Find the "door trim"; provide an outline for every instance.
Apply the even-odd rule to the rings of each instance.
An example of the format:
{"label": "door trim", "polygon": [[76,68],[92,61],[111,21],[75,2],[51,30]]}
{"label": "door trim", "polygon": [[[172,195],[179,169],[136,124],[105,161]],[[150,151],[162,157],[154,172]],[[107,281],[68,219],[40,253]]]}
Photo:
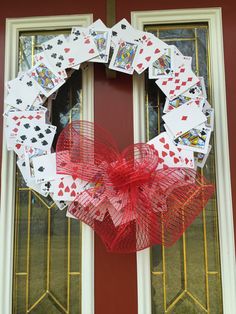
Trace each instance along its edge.
{"label": "door trim", "polygon": [[[229,154],[228,139],[227,110],[225,84],[224,56],[223,45],[222,17],[221,8],[205,8],[203,9],[190,9],[154,11],[132,12],[131,17],[132,25],[138,29],[143,30],[145,25],[158,24],[207,22],[209,26],[209,35],[211,58],[211,62],[210,67],[212,79],[212,104],[214,102],[216,127],[214,133],[215,138],[216,166],[217,193],[219,226],[219,233],[221,252],[221,268],[222,282],[223,304],[224,314],[236,313],[236,278],[235,255],[233,216]],[[151,288],[150,265],[150,250],[147,249],[137,254],[137,269],[138,291],[138,314],[151,314]],[[135,75],[133,81],[134,138],[135,142],[145,141],[145,107],[144,76],[139,76]]]}
{"label": "door trim", "polygon": [[[0,272],[1,276],[0,287],[0,313],[8,314],[12,314],[12,292],[13,270],[14,223],[15,199],[15,157],[13,151],[7,151],[4,133],[3,135],[2,162],[1,193],[0,232]],[[80,25],[85,27],[91,24],[93,20],[93,14],[84,14],[82,15],[73,15],[23,18],[11,19],[6,19],[5,46],[5,73],[4,80],[5,82],[16,77],[18,65],[18,44],[20,31],[52,30],[56,30],[69,28]],[[82,313],[87,314],[94,314],[94,237],[92,229],[82,223],[82,267],[81,271],[82,281]],[[94,121],[94,83],[93,66],[91,63],[84,71],[82,78],[83,102],[83,120]]]}

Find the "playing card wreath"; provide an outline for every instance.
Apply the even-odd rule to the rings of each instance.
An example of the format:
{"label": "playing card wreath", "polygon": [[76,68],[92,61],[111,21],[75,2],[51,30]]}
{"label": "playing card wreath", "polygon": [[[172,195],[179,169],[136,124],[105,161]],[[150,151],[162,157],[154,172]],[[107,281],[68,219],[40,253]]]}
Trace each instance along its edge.
{"label": "playing card wreath", "polygon": [[[203,78],[197,78],[191,69],[191,57],[183,56],[175,46],[169,46],[150,33],[136,30],[124,19],[109,30],[100,19],[87,28],[75,27],[68,38],[60,35],[42,44],[42,52],[34,56],[35,64],[32,68],[7,83],[8,94],[5,99],[6,109],[4,113],[7,144],[8,150],[14,150],[18,156],[17,164],[28,186],[44,196],[50,195],[60,209],[68,207],[67,216],[79,219],[95,230],[109,251],[125,253],[137,251],[156,244],[173,245],[202,210],[215,190],[197,171],[197,167],[203,167],[211,148],[209,142],[213,126],[214,111],[208,103]],[[116,143],[108,132],[93,123],[86,121],[73,121],[64,128],[58,137],[55,153],[51,147],[57,128],[46,121],[46,104],[67,79],[68,69],[78,70],[82,62],[94,62],[107,63],[110,58],[109,68],[129,74],[135,71],[140,74],[148,68],[150,80],[156,78],[156,83],[167,97],[165,105],[163,118],[166,130],[147,143],[137,143],[120,152]]]}

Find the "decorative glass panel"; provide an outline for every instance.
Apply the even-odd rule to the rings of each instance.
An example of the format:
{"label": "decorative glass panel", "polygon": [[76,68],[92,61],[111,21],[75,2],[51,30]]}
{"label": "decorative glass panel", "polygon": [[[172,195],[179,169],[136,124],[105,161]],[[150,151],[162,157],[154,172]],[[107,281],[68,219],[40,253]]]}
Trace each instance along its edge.
{"label": "decorative glass panel", "polygon": [[[35,192],[27,187],[19,171],[16,172],[16,199],[15,222],[14,261],[13,306],[13,313],[18,314],[25,314],[27,313],[38,314],[46,313],[51,314],[58,313],[77,314],[81,313],[81,225],[77,220],[65,218],[66,210],[60,211],[50,197],[45,198]],[[81,118],[82,110],[82,75],[80,71],[75,71],[63,86],[58,92],[57,96],[53,101],[51,116],[52,123],[57,126],[58,130],[57,134],[72,120]],[[20,53],[19,58],[19,70],[24,71],[30,68],[33,64],[33,55],[40,51],[40,44],[58,34],[59,33],[55,32],[35,33],[31,33],[21,34],[19,40]]]}
{"label": "decorative glass panel", "polygon": [[[194,313],[210,313],[218,314],[222,313],[221,277],[220,268],[220,252],[218,234],[217,199],[215,195],[208,203],[203,212],[175,245],[169,248],[165,248],[160,246],[156,246],[151,249],[152,305],[152,314],[173,313],[177,314]],[[208,25],[199,24],[195,25],[185,24],[187,25],[179,25],[147,26],[146,30],[151,32],[167,43],[175,45],[184,55],[193,57],[192,62],[193,69],[197,76],[204,76],[209,101],[212,106],[211,99],[211,79],[209,67],[210,60],[208,30]],[[154,80],[150,80],[146,79],[146,128],[147,140],[154,137],[164,130],[162,118],[165,96],[157,87]],[[216,184],[215,171],[215,153],[213,148],[206,164],[203,170],[203,174],[213,183]],[[214,139],[212,135],[211,143],[214,147]]]}

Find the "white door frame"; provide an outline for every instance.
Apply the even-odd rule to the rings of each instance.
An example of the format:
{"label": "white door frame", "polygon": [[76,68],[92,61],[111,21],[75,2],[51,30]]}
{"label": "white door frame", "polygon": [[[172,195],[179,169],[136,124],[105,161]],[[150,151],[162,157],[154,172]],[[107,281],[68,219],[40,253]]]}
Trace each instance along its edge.
{"label": "white door frame", "polygon": [[[8,314],[12,314],[12,291],[13,267],[14,221],[15,199],[15,157],[13,152],[7,151],[4,133],[3,136],[2,161],[1,194],[0,232],[0,313]],[[46,17],[37,17],[10,19],[6,19],[5,56],[5,82],[16,77],[18,66],[18,51],[19,33],[23,31],[52,30],[57,30],[69,28],[76,26],[89,26],[93,21],[93,14],[84,14],[82,15],[50,16]],[[82,314],[94,314],[94,242],[92,229],[82,223],[82,268],[81,272],[82,280]],[[82,81],[83,95],[83,120],[94,121],[94,90],[93,92],[94,84],[93,66],[91,65],[84,70]]]}
{"label": "white door frame", "polygon": [[[236,279],[235,254],[233,216],[231,190],[230,166],[229,157],[227,116],[227,112],[225,84],[222,19],[221,8],[205,8],[203,9],[189,9],[154,11],[132,12],[131,17],[132,25],[138,29],[143,30],[145,25],[159,24],[207,22],[209,26],[209,36],[211,59],[210,67],[212,79],[212,100],[215,110],[215,117],[216,127],[214,133],[215,139],[217,194],[219,225],[219,232],[221,252],[221,269],[224,313],[229,314],[236,313]],[[150,249],[137,253],[138,298],[138,314],[151,314],[151,288],[150,265]],[[143,76],[135,76],[133,80],[134,130],[134,138],[135,142],[145,141],[145,113],[144,80]]]}

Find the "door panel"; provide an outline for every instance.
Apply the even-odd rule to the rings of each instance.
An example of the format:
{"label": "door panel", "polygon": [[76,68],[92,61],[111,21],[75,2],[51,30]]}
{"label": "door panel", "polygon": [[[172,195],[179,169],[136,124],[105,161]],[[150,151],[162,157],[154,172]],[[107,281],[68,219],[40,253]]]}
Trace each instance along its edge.
{"label": "door panel", "polygon": [[[81,313],[81,225],[77,220],[65,218],[66,210],[60,211],[50,197],[44,198],[36,192],[27,187],[19,171],[16,172],[16,200],[15,223],[14,260],[13,305],[13,313],[21,314],[28,313],[63,313]],[[80,119],[82,115],[82,75],[80,71],[75,71],[59,91],[53,102],[53,109],[48,108],[52,119],[52,123],[58,127],[58,134],[71,120]],[[33,55],[40,51],[40,44],[58,34],[55,30],[54,32],[32,33],[20,34],[20,42],[19,71],[25,71],[33,65]],[[61,29],[58,33],[62,33]]]}
{"label": "door panel", "polygon": [[[208,203],[206,208],[178,242],[170,248],[165,248],[160,246],[156,246],[151,249],[152,305],[152,312],[156,314],[161,313],[222,313],[221,279],[220,270],[220,251],[218,237],[217,200],[215,195]],[[209,69],[210,59],[208,32],[208,24],[184,25],[147,26],[146,30],[151,31],[166,43],[176,45],[183,54],[188,56],[192,56],[192,67],[196,74],[204,77],[209,102],[211,103],[211,77]],[[154,81],[146,79],[146,129],[147,139],[151,139],[164,130],[162,118],[165,97],[159,89],[157,89]],[[215,172],[215,153],[213,148],[206,164],[202,172],[207,179],[216,185]],[[214,148],[214,136],[212,136],[211,143]]]}

